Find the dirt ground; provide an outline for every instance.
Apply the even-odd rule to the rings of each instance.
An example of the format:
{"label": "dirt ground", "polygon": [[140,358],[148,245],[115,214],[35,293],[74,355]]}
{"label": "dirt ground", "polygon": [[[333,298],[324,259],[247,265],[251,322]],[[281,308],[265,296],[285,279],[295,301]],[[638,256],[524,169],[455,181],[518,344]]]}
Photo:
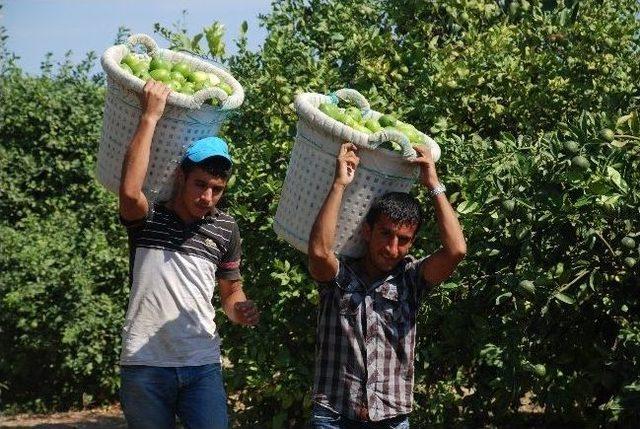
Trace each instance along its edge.
{"label": "dirt ground", "polygon": [[0,415],[0,428],[35,428],[58,429],[125,429],[127,426],[120,408],[117,404],[112,406],[83,411],[76,411],[42,415],[24,414],[5,417]]}

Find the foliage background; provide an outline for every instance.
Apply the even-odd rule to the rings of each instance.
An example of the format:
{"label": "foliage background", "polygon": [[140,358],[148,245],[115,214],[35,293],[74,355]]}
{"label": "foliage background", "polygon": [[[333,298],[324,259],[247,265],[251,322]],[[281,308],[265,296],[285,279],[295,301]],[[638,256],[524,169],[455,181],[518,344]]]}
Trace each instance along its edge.
{"label": "foliage background", "polygon": [[[244,271],[248,292],[264,309],[261,326],[245,330],[222,322],[223,345],[229,361],[226,380],[238,427],[298,427],[309,417],[317,293],[306,273],[304,258],[274,236],[271,225],[295,132],[294,95],[301,91],[325,92],[351,86],[366,95],[375,109],[395,113],[434,136],[444,150],[439,170],[462,221],[470,253],[453,278],[433,292],[421,310],[416,368],[416,408],[411,421],[417,427],[441,426],[530,425],[630,426],[640,418],[640,344],[638,246],[640,240],[638,82],[638,4],[634,1],[532,1],[437,0],[432,2],[365,0],[274,1],[272,12],[261,20],[269,32],[261,51],[250,52],[242,35],[235,55],[225,55],[217,25],[204,30],[203,37],[156,26],[172,47],[206,55],[228,66],[246,89],[245,105],[223,130],[239,162],[226,198],[227,209],[238,219],[244,239]],[[40,76],[25,76],[3,44],[0,61],[0,345],[0,389],[3,411],[66,409],[115,400],[117,394],[119,333],[128,297],[126,240],[116,218],[116,199],[93,180],[105,87],[103,77],[88,75],[94,56],[79,64],[44,62]],[[432,213],[415,246],[418,255],[430,253],[439,246]],[[600,135],[603,128],[616,130],[613,142]],[[540,412],[521,406],[524,399]]]}

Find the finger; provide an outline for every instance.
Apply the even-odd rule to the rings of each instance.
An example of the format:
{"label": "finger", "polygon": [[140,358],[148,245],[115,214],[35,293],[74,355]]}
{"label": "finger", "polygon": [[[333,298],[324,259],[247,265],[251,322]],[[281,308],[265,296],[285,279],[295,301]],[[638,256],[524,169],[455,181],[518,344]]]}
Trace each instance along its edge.
{"label": "finger", "polygon": [[257,318],[259,313],[256,311],[248,311],[244,313],[243,312],[244,317],[248,319]]}
{"label": "finger", "polygon": [[354,161],[358,159],[358,157],[352,152],[348,152],[348,153],[344,155],[343,159],[347,161]]}
{"label": "finger", "polygon": [[414,150],[419,153],[422,154],[424,154],[426,151],[426,146],[422,145],[418,145],[420,146],[413,146]]}
{"label": "finger", "polygon": [[236,302],[235,305],[236,309],[243,311],[247,308],[247,304],[245,300],[244,302]]}

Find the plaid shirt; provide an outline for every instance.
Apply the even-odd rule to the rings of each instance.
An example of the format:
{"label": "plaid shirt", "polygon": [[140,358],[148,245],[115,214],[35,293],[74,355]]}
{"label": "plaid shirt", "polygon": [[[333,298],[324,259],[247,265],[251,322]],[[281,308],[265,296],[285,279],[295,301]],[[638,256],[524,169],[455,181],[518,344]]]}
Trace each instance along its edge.
{"label": "plaid shirt", "polygon": [[412,410],[414,373],[414,357],[416,314],[422,296],[427,287],[420,274],[420,268],[423,261],[408,256],[386,277],[368,285],[358,276],[358,261],[344,256],[340,260],[338,272],[334,280],[320,284],[320,300],[316,344],[316,362],[313,398],[315,402],[351,419],[377,421],[408,413]]}

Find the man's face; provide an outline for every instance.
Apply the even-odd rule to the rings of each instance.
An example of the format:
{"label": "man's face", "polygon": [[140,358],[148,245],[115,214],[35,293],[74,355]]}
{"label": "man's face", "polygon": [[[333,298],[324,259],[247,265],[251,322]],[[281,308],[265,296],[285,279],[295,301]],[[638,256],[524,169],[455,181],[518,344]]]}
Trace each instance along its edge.
{"label": "man's face", "polygon": [[385,215],[381,215],[375,222],[371,228],[366,222],[363,228],[364,239],[367,245],[370,263],[382,274],[390,272],[408,253],[414,241],[417,225],[413,224],[399,224],[391,220]]}
{"label": "man's face", "polygon": [[185,178],[184,173],[180,172],[181,178],[180,182],[181,184],[179,199],[185,208],[188,215],[194,219],[200,219],[211,212],[212,209],[216,206],[223,194],[227,181],[228,180],[211,175],[200,168],[196,166]]}

